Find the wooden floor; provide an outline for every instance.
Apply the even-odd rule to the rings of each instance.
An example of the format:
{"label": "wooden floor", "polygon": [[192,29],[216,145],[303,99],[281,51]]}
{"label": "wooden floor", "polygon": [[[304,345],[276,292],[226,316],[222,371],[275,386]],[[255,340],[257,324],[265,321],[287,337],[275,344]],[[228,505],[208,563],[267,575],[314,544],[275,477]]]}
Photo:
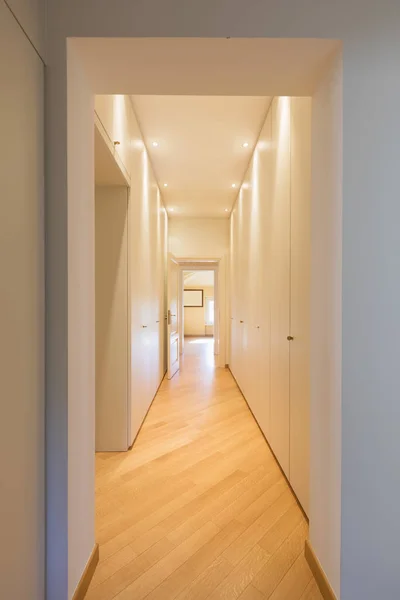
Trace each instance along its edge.
{"label": "wooden floor", "polygon": [[100,561],[86,598],[100,600],[116,599],[121,600],[199,600],[203,599],[244,600],[313,600],[322,598],[304,558],[304,543],[307,533],[307,524],[295,500],[229,371],[215,368],[212,340],[188,338],[185,344],[185,357],[179,373],[170,381],[164,380],[132,450],[127,453],[98,453],[96,460],[96,534],[100,549]]}

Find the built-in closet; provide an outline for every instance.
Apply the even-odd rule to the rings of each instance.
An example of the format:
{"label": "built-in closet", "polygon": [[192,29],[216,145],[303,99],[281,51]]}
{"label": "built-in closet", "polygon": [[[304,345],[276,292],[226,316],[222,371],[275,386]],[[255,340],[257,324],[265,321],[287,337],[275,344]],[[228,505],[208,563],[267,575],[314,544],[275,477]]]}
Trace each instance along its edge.
{"label": "built-in closet", "polygon": [[272,100],[263,127],[231,217],[231,334],[230,367],[257,421],[305,511],[308,512],[309,496],[309,404],[310,246],[311,142],[311,98],[276,97]]}
{"label": "built-in closet", "polygon": [[127,96],[97,96],[95,103],[95,223],[96,295],[96,451],[126,451],[136,437],[166,370],[165,353],[165,284],[167,237],[167,214],[162,204],[160,192],[142,138],[131,99]]}

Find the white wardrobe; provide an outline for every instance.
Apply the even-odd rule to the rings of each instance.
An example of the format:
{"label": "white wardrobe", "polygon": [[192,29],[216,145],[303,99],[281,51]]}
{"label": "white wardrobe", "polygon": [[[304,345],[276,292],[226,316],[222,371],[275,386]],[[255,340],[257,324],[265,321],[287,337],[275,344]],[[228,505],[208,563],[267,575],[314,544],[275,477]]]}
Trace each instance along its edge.
{"label": "white wardrobe", "polygon": [[160,193],[142,139],[130,98],[126,96],[98,96],[96,100],[95,155],[96,177],[95,209],[96,305],[96,451],[124,451],[132,445],[165,373],[165,265],[167,245],[167,215],[162,205]]}
{"label": "white wardrobe", "polygon": [[231,218],[231,334],[230,367],[252,411],[305,511],[309,509],[309,419],[310,237],[311,151],[311,98],[276,97],[272,100],[263,128]]}

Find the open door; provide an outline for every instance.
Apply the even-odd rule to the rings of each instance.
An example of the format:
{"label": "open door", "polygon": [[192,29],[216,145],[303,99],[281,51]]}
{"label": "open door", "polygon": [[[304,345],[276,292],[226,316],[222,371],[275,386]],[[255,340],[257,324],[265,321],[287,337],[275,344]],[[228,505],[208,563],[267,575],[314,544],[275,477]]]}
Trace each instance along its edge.
{"label": "open door", "polygon": [[168,363],[167,378],[171,379],[179,369],[180,363],[179,321],[179,266],[174,256],[171,254],[168,255],[168,274],[167,285],[168,317]]}

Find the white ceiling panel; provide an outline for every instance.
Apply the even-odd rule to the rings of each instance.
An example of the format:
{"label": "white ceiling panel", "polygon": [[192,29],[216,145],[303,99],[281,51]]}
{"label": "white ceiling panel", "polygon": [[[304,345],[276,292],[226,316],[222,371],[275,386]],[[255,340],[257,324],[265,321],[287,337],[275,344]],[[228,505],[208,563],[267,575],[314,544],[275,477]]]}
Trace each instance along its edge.
{"label": "white ceiling panel", "polygon": [[162,193],[164,202],[171,217],[228,217],[236,196],[271,101],[270,97],[232,96],[133,96],[132,100]]}

